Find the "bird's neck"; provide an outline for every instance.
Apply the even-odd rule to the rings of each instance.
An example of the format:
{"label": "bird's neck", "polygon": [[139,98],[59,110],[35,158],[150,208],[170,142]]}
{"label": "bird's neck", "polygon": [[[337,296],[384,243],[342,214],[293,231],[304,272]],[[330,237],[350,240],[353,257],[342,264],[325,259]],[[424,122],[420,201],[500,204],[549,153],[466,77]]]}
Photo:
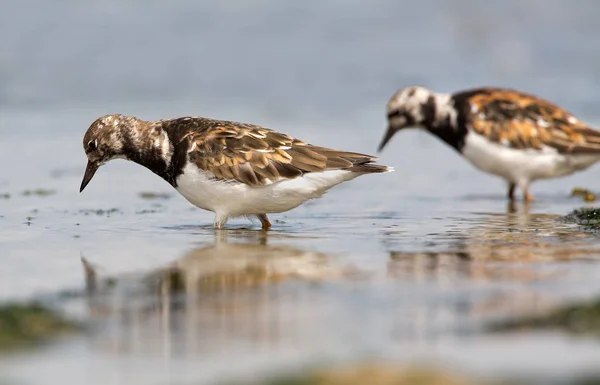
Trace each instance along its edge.
{"label": "bird's neck", "polygon": [[428,103],[428,113],[424,114],[424,121],[423,126],[430,132],[458,151],[461,152],[465,140],[466,132],[459,124],[459,111],[455,105],[451,94],[433,93]]}
{"label": "bird's neck", "polygon": [[127,159],[139,164],[147,168],[164,179],[171,184],[174,184],[171,167],[171,160],[173,153],[173,145],[166,131],[160,122],[149,122],[137,120],[121,133],[123,144],[123,153]]}

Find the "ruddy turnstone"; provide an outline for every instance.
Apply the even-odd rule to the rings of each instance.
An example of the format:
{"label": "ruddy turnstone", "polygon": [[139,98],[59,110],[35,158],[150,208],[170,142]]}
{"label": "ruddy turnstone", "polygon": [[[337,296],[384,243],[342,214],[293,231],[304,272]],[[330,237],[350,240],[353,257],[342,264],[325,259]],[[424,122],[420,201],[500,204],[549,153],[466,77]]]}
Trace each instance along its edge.
{"label": "ruddy turnstone", "polygon": [[592,128],[564,109],[542,98],[515,90],[496,88],[477,88],[450,94],[437,93],[422,87],[407,87],[396,92],[387,104],[388,129],[379,147],[379,152],[399,130],[409,127],[422,127],[439,138],[456,150],[482,171],[499,176],[508,181],[508,197],[513,201],[516,187],[522,188],[525,201],[533,200],[529,190],[530,183],[535,180],[565,176],[586,169],[600,160],[600,132]]}
{"label": "ruddy turnstone", "polygon": [[122,158],[138,163],[163,178],[191,203],[198,207],[215,213],[214,228],[223,228],[229,217],[254,216],[260,220],[263,230],[272,227],[266,214],[283,212],[293,209],[308,200],[319,197],[334,186],[364,174],[387,172],[393,170],[386,166],[373,163],[377,157],[358,153],[342,151],[311,145],[285,134],[256,125],[198,117],[187,117],[155,121],[145,121],[133,117],[116,114],[103,116],[91,124],[84,137],[83,145],[88,161],[80,190],[83,191],[101,165],[113,159]]}

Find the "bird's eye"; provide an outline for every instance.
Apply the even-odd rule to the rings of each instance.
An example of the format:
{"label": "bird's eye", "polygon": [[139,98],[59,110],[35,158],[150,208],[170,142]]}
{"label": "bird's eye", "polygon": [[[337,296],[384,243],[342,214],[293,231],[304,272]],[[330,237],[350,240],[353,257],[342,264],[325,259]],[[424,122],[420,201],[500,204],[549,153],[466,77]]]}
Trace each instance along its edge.
{"label": "bird's eye", "polygon": [[88,142],[88,151],[93,151],[97,149],[97,140],[92,140]]}

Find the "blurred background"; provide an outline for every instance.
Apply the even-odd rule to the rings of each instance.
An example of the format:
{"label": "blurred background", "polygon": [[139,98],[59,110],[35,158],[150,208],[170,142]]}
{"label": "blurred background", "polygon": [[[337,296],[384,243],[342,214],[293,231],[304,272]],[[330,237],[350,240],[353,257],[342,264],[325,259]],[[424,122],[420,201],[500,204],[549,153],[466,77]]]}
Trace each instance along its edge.
{"label": "blurred background", "polygon": [[[324,120],[346,125],[373,111],[381,111],[390,95],[398,88],[410,84],[423,84],[445,92],[484,84],[516,87],[544,95],[580,113],[593,113],[599,63],[597,5],[593,0],[570,3],[562,1],[425,1],[417,3],[405,1],[318,1],[293,4],[266,0],[256,1],[99,1],[82,3],[62,0],[48,4],[31,0],[5,2],[1,17],[1,99],[4,112],[90,109],[101,114],[113,110],[137,112],[151,118],[165,114],[195,114],[222,115],[265,121],[280,119],[315,123]],[[373,137],[379,135],[381,119],[372,122]]]}
{"label": "blurred background", "polygon": [[511,87],[537,94],[561,105],[591,124],[600,123],[600,2],[589,0],[362,0],[279,1],[271,0],[121,0],[83,1],[4,0],[0,8],[0,256],[0,300],[9,303],[41,301],[70,320],[93,326],[86,332],[34,350],[0,353],[0,384],[50,384],[68,381],[81,384],[262,383],[272,376],[337,365],[356,367],[374,362],[386,368],[314,375],[307,383],[414,383],[487,383],[501,380],[572,383],[582,374],[597,375],[600,349],[594,337],[573,337],[563,332],[532,332],[497,336],[486,333],[487,321],[539,312],[599,295],[596,236],[565,224],[561,216],[584,204],[568,195],[573,187],[600,188],[598,167],[568,178],[535,183],[535,206],[506,209],[504,182],[477,171],[435,138],[418,131],[399,134],[381,156],[381,162],[396,167],[395,173],[361,178],[332,190],[325,198],[276,217],[275,230],[267,235],[248,229],[248,220],[231,221],[234,229],[223,236],[211,230],[212,214],[194,208],[152,173],[128,162],[113,162],[101,169],[83,195],[77,192],[86,161],[81,145],[84,132],[98,116],[120,112],[149,120],[194,115],[256,123],[325,146],[373,154],[385,128],[385,104],[397,88],[420,84],[445,93],[482,85]]}

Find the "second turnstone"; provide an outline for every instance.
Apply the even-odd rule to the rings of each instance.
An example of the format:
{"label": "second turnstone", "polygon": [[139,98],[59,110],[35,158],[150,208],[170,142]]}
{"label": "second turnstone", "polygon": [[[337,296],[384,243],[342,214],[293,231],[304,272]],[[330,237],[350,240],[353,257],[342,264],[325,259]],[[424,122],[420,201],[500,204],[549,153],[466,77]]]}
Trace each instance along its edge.
{"label": "second turnstone", "polygon": [[480,170],[500,177],[508,181],[508,197],[513,201],[516,187],[522,188],[525,201],[533,200],[529,190],[530,183],[535,180],[565,176],[586,169],[600,160],[600,132],[592,128],[561,107],[539,97],[515,90],[496,88],[476,88],[451,94],[437,93],[422,87],[415,86],[401,89],[392,96],[387,105],[388,129],[379,147],[380,152],[394,135],[403,128],[418,127],[425,129],[455,149]]}
{"label": "second turnstone", "polygon": [[190,202],[198,207],[216,213],[214,228],[222,228],[230,217],[245,216],[256,216],[260,221],[264,230],[272,227],[266,214],[283,212],[293,209],[308,200],[319,197],[334,186],[364,174],[388,172],[392,168],[372,163],[378,158],[368,155],[337,150],[311,145],[285,134],[255,125],[197,117],[186,117],[167,120],[146,121],[133,117],[116,114],[100,117],[90,126],[83,139],[83,145],[88,161],[80,191],[86,187],[99,167],[112,159],[123,158],[144,166],[164,179]]}

